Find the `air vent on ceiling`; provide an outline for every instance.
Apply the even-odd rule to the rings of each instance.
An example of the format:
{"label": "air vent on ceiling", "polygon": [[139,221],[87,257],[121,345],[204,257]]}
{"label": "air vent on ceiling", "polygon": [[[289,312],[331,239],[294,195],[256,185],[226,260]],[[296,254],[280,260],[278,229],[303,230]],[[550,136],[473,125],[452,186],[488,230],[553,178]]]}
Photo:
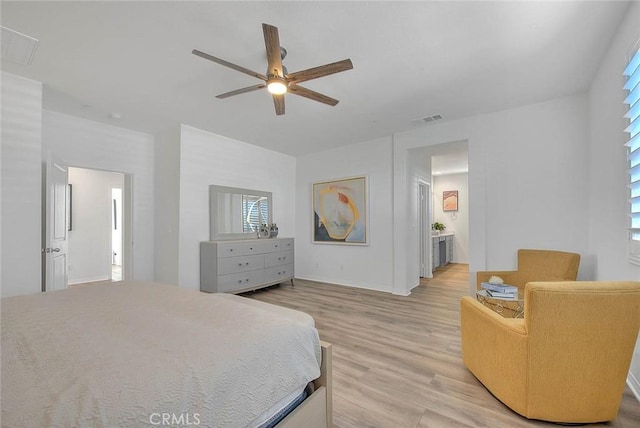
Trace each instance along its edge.
{"label": "air vent on ceiling", "polygon": [[425,123],[427,123],[442,119],[442,117],[439,113],[435,115],[429,116],[422,118],[412,120],[413,125],[419,125]]}
{"label": "air vent on ceiling", "polygon": [[28,66],[33,59],[39,40],[5,27],[1,25],[2,55],[2,59],[10,61],[21,65]]}

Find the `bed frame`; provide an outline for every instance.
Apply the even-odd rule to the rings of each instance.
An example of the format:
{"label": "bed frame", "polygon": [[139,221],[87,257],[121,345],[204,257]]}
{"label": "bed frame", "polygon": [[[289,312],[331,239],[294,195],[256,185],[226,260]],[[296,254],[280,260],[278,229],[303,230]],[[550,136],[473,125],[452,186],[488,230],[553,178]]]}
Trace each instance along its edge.
{"label": "bed frame", "polygon": [[321,342],[322,361],[320,377],[314,381],[315,391],[292,412],[275,427],[279,428],[295,428],[303,426],[309,428],[333,428],[332,373],[332,345],[326,342]]}

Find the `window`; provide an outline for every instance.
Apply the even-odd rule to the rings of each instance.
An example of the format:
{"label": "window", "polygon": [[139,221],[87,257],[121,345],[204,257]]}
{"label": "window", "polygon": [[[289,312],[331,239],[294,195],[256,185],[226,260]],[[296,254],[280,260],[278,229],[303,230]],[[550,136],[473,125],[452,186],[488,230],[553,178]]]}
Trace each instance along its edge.
{"label": "window", "polygon": [[630,217],[629,242],[629,255],[632,262],[640,264],[640,49],[633,55],[624,72],[626,79],[624,88],[628,94],[624,102],[629,107],[624,117],[629,120],[629,125],[624,131],[629,134],[629,139],[626,144],[628,151],[628,171],[630,195],[629,211]]}

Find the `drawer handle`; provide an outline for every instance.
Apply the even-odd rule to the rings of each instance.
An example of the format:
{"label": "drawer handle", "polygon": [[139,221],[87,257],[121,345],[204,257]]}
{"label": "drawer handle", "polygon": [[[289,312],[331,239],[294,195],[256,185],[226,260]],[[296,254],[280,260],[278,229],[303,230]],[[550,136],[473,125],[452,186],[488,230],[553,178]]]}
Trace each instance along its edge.
{"label": "drawer handle", "polygon": [[286,256],[284,256],[283,255],[282,260],[285,260],[286,258]]}
{"label": "drawer handle", "polygon": [[278,245],[275,245],[275,248],[278,248]]}
{"label": "drawer handle", "polygon": [[253,247],[248,248],[251,250],[253,250]]}
{"label": "drawer handle", "polygon": [[249,264],[249,262],[246,262],[245,265],[248,266]]}
{"label": "drawer handle", "polygon": [[242,263],[238,263],[238,266],[242,266]]}
{"label": "drawer handle", "polygon": [[234,250],[233,249],[229,249],[229,252],[233,252]]}

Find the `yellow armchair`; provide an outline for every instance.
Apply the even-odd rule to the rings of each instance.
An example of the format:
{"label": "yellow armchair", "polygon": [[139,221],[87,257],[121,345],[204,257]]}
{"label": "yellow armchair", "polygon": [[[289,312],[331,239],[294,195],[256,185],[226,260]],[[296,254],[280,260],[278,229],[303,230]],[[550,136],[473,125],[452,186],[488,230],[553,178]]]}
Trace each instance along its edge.
{"label": "yellow armchair", "polygon": [[532,281],[575,281],[577,277],[578,269],[580,261],[580,255],[576,253],[565,252],[561,251],[526,249],[520,249],[518,252],[518,269],[515,271],[480,271],[476,273],[477,288],[480,289],[482,282],[487,282],[491,276],[495,275],[501,277],[506,284],[518,286],[520,288],[524,289],[525,284]]}
{"label": "yellow armchair", "polygon": [[587,423],[608,421],[616,418],[640,326],[640,282],[604,281],[566,282],[532,282],[525,286],[525,319],[511,319],[502,317],[469,296],[461,299],[461,319],[462,353],[464,364],[493,395],[513,410],[526,418],[565,423]]}

